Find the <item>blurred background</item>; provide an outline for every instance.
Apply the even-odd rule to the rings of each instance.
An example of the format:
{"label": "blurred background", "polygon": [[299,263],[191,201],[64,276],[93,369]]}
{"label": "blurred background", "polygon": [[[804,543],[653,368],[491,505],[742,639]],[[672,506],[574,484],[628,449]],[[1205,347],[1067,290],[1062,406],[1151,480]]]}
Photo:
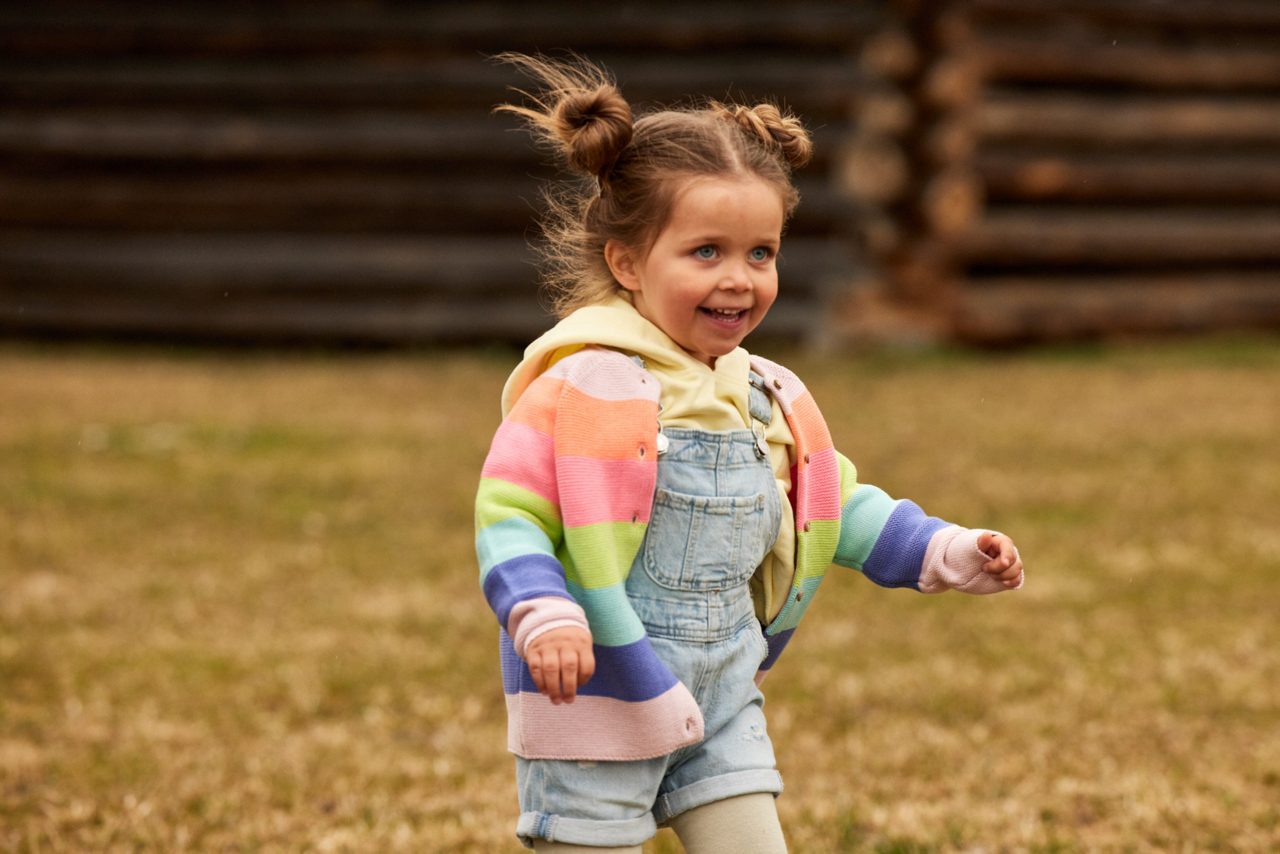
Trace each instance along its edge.
{"label": "blurred background", "polygon": [[781,99],[816,133],[817,160],[798,176],[803,202],[787,243],[783,272],[786,295],[765,328],[772,335],[820,344],[886,339],[1020,342],[1126,333],[1280,326],[1280,5],[1270,0],[869,0],[858,2],[617,2],[585,10],[577,3],[204,2],[98,3],[51,0],[0,9],[0,333],[326,342],[446,343],[527,340],[550,323],[536,299],[530,249],[541,182],[557,174],[510,119],[490,114],[523,80],[485,57],[504,50],[580,52],[614,69],[626,95],[642,108],[698,96]]}

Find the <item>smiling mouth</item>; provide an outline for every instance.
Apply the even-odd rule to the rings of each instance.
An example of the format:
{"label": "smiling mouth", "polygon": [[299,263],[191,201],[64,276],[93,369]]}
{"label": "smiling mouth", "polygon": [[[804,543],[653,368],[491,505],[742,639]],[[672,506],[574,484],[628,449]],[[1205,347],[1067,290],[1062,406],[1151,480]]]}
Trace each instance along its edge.
{"label": "smiling mouth", "polygon": [[748,309],[730,309],[708,308],[703,307],[699,310],[713,319],[726,322],[733,322],[739,320],[747,314]]}

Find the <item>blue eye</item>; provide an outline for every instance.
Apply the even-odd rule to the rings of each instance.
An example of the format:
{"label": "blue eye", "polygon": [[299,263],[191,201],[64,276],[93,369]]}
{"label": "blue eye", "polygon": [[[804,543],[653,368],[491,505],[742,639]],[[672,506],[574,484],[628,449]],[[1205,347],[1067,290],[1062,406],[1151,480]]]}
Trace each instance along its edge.
{"label": "blue eye", "polygon": [[772,251],[765,247],[756,247],[750,251],[749,256],[752,261],[757,263],[767,261],[772,255]]}
{"label": "blue eye", "polygon": [[716,248],[711,245],[705,245],[695,249],[694,253],[697,258],[704,260],[711,260],[716,256],[717,252]]}

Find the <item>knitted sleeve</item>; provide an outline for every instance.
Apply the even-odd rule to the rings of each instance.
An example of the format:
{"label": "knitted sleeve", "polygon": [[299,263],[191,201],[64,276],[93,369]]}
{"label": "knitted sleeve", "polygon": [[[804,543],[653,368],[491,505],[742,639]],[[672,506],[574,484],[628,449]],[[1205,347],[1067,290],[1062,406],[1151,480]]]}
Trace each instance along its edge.
{"label": "knitted sleeve", "polygon": [[916,503],[903,499],[894,499],[877,487],[857,482],[856,467],[846,458],[840,455],[841,493],[841,526],[834,562],[859,570],[876,584],[887,587],[907,587],[930,593],[951,589],[980,594],[999,592],[1005,589],[999,580],[982,571],[981,567],[989,558],[976,547],[979,530],[967,529],[928,515]]}
{"label": "knitted sleeve", "polygon": [[565,570],[556,553],[564,533],[559,503],[553,442],[557,404],[562,390],[562,381],[546,374],[530,384],[497,430],[483,468],[476,498],[476,546],[484,595],[511,639],[516,652],[523,657],[528,643],[540,634],[562,626],[588,627],[584,612],[567,591]]}

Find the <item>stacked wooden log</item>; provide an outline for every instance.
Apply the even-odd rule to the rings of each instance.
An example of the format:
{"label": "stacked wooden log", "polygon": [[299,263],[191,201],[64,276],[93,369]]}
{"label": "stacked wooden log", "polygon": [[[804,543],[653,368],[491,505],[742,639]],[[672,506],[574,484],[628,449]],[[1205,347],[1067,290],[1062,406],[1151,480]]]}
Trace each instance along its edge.
{"label": "stacked wooden log", "polygon": [[409,5],[320,0],[303,4],[49,2],[0,8],[0,331],[398,342],[527,339],[552,322],[539,303],[529,241],[542,181],[556,174],[509,118],[490,113],[523,80],[485,57],[503,50],[554,51],[569,47],[612,66],[629,97],[644,103],[675,102],[694,94],[752,99],[777,94],[818,129],[819,161],[802,175],[803,206],[789,233],[781,275],[789,294],[770,321],[776,334],[819,333],[829,288],[847,281],[857,260],[848,249],[849,209],[829,178],[866,78],[846,57],[881,22],[880,4],[787,3],[611,4],[584,11],[570,2]]}
{"label": "stacked wooden log", "polygon": [[845,339],[899,340],[922,335],[933,339],[948,336],[951,311],[959,296],[960,281],[955,249],[981,213],[982,187],[973,167],[974,133],[972,120],[982,88],[969,50],[973,35],[957,4],[943,0],[893,0],[885,26],[864,43],[858,62],[874,83],[858,106],[857,130],[845,152],[840,173],[843,188],[859,203],[865,245],[877,264],[850,290],[840,312],[839,328]]}
{"label": "stacked wooden log", "polygon": [[864,45],[860,63],[875,82],[860,106],[861,119],[840,174],[865,211],[867,245],[880,264],[870,286],[854,291],[842,324],[847,334],[900,337],[911,333],[991,342],[1117,333],[1280,324],[1280,5],[1270,0],[936,0],[894,0],[885,27]]}
{"label": "stacked wooden log", "polygon": [[965,284],[952,316],[958,335],[984,341],[1136,332],[1280,325],[1280,5],[1270,0],[1181,0],[1170,4],[1135,0],[972,0],[966,7],[985,91],[973,119],[978,133],[973,163],[985,189],[986,206],[952,256]]}

